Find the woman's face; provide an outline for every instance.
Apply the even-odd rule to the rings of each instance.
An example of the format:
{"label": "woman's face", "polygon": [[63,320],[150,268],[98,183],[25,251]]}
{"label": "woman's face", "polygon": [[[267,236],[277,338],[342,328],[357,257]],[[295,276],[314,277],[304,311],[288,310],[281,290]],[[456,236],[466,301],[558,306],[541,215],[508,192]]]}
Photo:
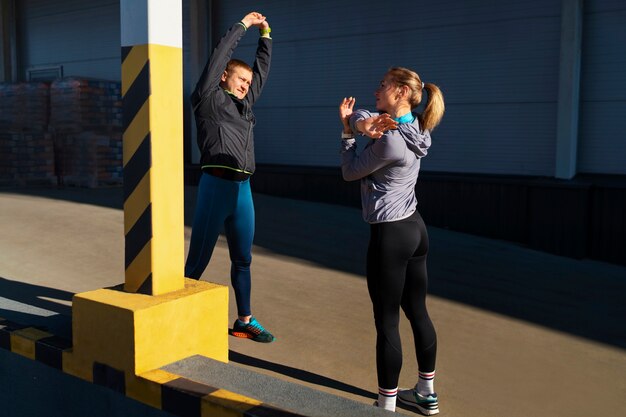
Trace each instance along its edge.
{"label": "woman's face", "polygon": [[392,81],[389,76],[390,75],[385,75],[379,86],[374,93],[376,98],[376,109],[383,112],[389,112],[394,107],[398,100],[397,97],[397,87]]}

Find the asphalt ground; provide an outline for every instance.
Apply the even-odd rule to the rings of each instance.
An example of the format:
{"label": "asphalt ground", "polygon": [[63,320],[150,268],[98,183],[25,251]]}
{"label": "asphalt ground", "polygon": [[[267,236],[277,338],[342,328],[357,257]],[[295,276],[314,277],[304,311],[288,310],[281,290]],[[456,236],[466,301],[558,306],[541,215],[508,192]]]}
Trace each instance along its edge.
{"label": "asphalt ground", "polygon": [[[626,415],[626,267],[588,260],[576,260],[531,250],[520,245],[429,227],[431,244],[428,264],[430,281],[429,310],[438,333],[437,389],[442,416],[488,417],[542,415],[553,416]],[[364,277],[365,252],[369,231],[356,208],[278,198],[255,193],[257,227],[253,255],[253,313],[279,340],[267,345],[229,337],[231,365],[370,405],[377,395],[374,353],[375,332]],[[45,326],[58,335],[70,335],[71,297],[75,293],[116,285],[124,281],[122,188],[88,189],[2,188],[0,192],[0,316],[26,324]],[[211,262],[201,279],[228,285],[230,264],[225,240],[220,238]],[[405,361],[399,383],[403,387],[413,386],[417,373],[409,322],[402,320],[401,328]],[[185,187],[185,242],[189,239],[196,187]],[[200,373],[203,367],[192,359],[177,364],[181,372]],[[235,319],[235,306],[230,302],[230,316]],[[415,415],[410,410],[398,409],[400,413]]]}

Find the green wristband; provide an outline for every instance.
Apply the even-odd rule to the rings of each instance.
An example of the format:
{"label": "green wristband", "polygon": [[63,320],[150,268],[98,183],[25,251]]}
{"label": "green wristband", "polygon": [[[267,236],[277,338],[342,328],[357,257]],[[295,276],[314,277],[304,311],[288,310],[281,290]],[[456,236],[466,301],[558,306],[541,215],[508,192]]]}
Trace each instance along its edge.
{"label": "green wristband", "polygon": [[259,29],[260,35],[269,35],[271,32],[271,28],[267,27],[269,28],[261,29]]}

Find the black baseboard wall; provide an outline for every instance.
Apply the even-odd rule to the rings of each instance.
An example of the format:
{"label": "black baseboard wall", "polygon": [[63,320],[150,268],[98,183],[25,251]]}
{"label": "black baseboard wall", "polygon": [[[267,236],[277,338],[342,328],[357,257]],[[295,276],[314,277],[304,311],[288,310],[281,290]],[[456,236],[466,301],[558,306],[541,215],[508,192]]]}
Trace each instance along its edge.
{"label": "black baseboard wall", "polygon": [[[626,265],[626,176],[579,175],[572,180],[532,177],[422,172],[416,188],[420,212],[427,224],[456,231],[516,242],[531,248],[573,258],[586,258]],[[359,182],[343,182],[339,168],[290,166],[259,164],[252,180],[252,187],[255,192],[282,197],[360,207]],[[185,183],[191,185],[197,184],[200,174],[199,166],[190,165],[186,167]]]}

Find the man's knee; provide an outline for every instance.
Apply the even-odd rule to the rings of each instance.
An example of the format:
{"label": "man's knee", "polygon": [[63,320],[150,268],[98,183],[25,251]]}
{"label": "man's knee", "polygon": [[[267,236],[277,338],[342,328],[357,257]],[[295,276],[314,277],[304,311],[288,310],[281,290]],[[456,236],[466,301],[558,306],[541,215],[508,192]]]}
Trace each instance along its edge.
{"label": "man's knee", "polygon": [[236,269],[241,270],[248,270],[250,269],[251,261],[252,261],[251,256],[247,258],[231,259],[233,265]]}

